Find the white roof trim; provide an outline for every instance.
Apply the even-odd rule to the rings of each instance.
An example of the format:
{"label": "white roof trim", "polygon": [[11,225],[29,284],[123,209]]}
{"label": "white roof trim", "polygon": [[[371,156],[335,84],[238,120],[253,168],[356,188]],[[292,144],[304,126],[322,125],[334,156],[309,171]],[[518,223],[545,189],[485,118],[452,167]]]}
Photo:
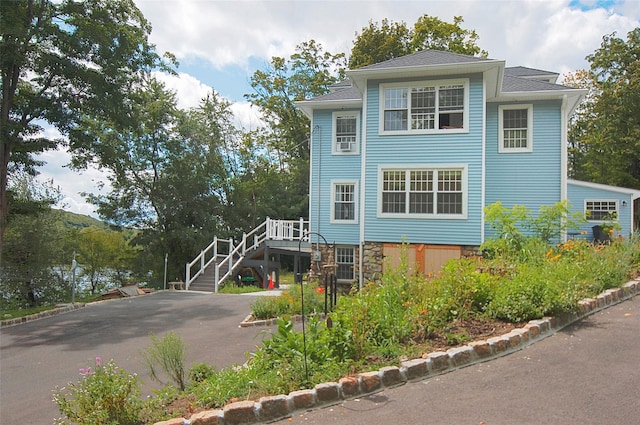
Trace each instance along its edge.
{"label": "white roof trim", "polygon": [[587,188],[603,190],[614,192],[622,194],[630,195],[633,200],[640,198],[640,190],[638,190],[627,188],[596,183],[580,181],[578,180],[568,179],[567,183],[572,185],[579,186]]}

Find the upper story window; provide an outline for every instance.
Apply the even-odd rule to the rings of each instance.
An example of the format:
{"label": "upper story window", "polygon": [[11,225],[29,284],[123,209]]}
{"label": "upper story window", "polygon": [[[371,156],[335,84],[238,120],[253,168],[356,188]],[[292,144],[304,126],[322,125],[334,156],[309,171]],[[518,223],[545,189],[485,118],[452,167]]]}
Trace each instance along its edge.
{"label": "upper story window", "polygon": [[425,133],[447,131],[466,131],[468,119],[468,80],[458,80],[454,81],[381,84],[381,133]]}
{"label": "upper story window", "polygon": [[359,133],[360,121],[360,113],[356,111],[344,112],[346,111],[333,112],[333,132],[332,153],[337,154],[355,154],[359,153],[359,144],[358,142],[360,137]]}
{"label": "upper story window", "polygon": [[533,122],[533,105],[501,105],[499,108],[499,152],[504,153],[513,153],[532,152],[533,148],[532,143],[533,132],[532,128]]}
{"label": "upper story window", "polygon": [[331,222],[348,222],[353,223],[357,222],[356,214],[357,210],[357,200],[356,196],[357,184],[353,181],[342,181],[338,182],[332,182],[332,209]]}
{"label": "upper story window", "polygon": [[587,220],[592,221],[615,220],[618,215],[618,202],[615,200],[585,200],[585,213]]}
{"label": "upper story window", "polygon": [[454,218],[464,218],[466,214],[466,171],[464,167],[435,168],[380,169],[380,198],[379,211],[381,216],[416,216]]}

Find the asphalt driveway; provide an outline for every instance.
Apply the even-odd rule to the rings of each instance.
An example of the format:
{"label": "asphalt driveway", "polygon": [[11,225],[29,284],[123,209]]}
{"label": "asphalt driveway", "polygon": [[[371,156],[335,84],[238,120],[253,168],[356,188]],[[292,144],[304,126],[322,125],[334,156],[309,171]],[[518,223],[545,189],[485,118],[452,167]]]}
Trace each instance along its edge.
{"label": "asphalt driveway", "polygon": [[198,361],[221,367],[244,363],[246,352],[252,351],[261,342],[261,334],[266,328],[239,328],[239,324],[250,312],[250,304],[256,296],[238,295],[216,295],[183,291],[164,291],[153,294],[92,304],[71,312],[15,326],[2,328],[0,332],[0,424],[13,424],[50,425],[59,414],[52,400],[52,389],[79,379],[79,369],[93,366],[97,355],[105,360],[113,359],[117,365],[132,373],[138,373],[145,382],[144,388],[146,392],[161,386],[149,379],[140,350],[150,345],[150,333],[161,336],[170,331],[177,332],[187,347],[187,367]]}

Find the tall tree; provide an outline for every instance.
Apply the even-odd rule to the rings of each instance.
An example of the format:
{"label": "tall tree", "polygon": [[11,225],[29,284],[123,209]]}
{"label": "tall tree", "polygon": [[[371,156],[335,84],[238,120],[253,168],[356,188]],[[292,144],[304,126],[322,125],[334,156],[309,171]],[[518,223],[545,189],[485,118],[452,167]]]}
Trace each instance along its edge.
{"label": "tall tree", "polygon": [[222,99],[214,92],[204,99],[199,107],[189,111],[178,110],[175,94],[167,90],[163,84],[153,78],[133,89],[132,120],[124,125],[108,120],[86,120],[80,130],[71,134],[70,147],[76,154],[74,165],[79,167],[92,163],[108,171],[112,189],[107,195],[89,197],[98,207],[98,213],[112,223],[140,230],[135,242],[145,247],[145,253],[154,255],[160,267],[165,253],[170,257],[170,272],[172,277],[183,277],[185,263],[191,259],[199,249],[209,243],[215,234],[225,233],[226,227],[221,219],[227,196],[227,183],[234,149],[232,145],[235,135],[229,103]]}
{"label": "tall tree", "polygon": [[[251,85],[255,92],[244,96],[259,108],[268,127],[265,131],[253,133],[257,138],[256,142],[268,150],[269,154],[262,157],[274,159],[278,170],[278,175],[257,173],[273,183],[265,189],[272,191],[274,203],[270,207],[271,214],[289,218],[295,218],[308,215],[308,204],[307,200],[308,188],[309,146],[310,122],[293,102],[328,93],[330,86],[344,78],[345,62],[345,54],[331,54],[313,40],[297,45],[296,52],[288,59],[273,56],[269,69],[256,71],[251,78]],[[276,185],[273,179],[280,180]]]}
{"label": "tall tree", "polygon": [[46,124],[56,127],[64,136],[76,127],[81,116],[107,117],[115,121],[126,119],[129,87],[144,72],[158,67],[169,68],[148,41],[151,27],[132,0],[88,0],[82,1],[12,0],[0,2],[0,73],[2,77],[0,116],[0,248],[2,244],[10,206],[6,190],[11,169],[23,167],[31,170],[37,164],[32,155],[60,146],[64,141],[45,137],[41,131]]}
{"label": "tall tree", "polygon": [[479,38],[475,30],[469,30],[462,28],[463,18],[459,16],[454,17],[453,24],[425,14],[419,18],[411,29],[403,22],[391,22],[384,18],[380,24],[371,22],[356,37],[349,61],[349,67],[353,69],[381,62],[427,49],[442,50],[463,54],[486,57],[488,53],[476,44]]}
{"label": "tall tree", "polygon": [[640,188],[640,27],[628,32],[626,40],[617,37],[615,33],[604,36],[600,48],[586,58],[590,63],[589,75],[583,75],[583,87],[590,88],[594,96],[588,97],[576,116],[568,138],[578,147],[578,156],[574,157],[573,176],[591,181],[633,188]]}
{"label": "tall tree", "polygon": [[404,22],[390,22],[385,17],[380,24],[370,21],[368,26],[363,28],[360,34],[356,34],[357,36],[351,51],[349,62],[349,68],[354,69],[406,55],[410,53],[411,32]]}

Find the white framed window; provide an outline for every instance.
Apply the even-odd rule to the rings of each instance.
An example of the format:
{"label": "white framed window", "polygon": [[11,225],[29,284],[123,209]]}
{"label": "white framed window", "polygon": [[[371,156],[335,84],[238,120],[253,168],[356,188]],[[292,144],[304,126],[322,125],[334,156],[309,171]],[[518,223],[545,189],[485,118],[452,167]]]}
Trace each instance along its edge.
{"label": "white framed window", "polygon": [[618,200],[585,200],[585,215],[588,221],[616,220],[618,216]]}
{"label": "white framed window", "polygon": [[341,111],[332,113],[332,154],[359,154],[360,125],[360,113],[357,111]]}
{"label": "white framed window", "polygon": [[382,217],[403,217],[446,218],[466,218],[467,210],[467,175],[466,166],[456,165],[455,166],[421,167],[379,167],[379,196],[378,215]]}
{"label": "white framed window", "polygon": [[331,221],[333,223],[357,223],[357,214],[358,210],[357,205],[357,182],[353,181],[331,181],[332,193]]}
{"label": "white framed window", "polygon": [[500,105],[498,109],[499,123],[499,153],[527,153],[533,151],[533,105]]}
{"label": "white framed window", "polygon": [[460,80],[428,81],[404,83],[381,84],[380,129],[381,134],[429,133],[452,132],[468,132],[468,123],[469,83],[467,79]]}
{"label": "white framed window", "polygon": [[336,272],[336,276],[337,280],[351,280],[355,279],[355,251],[354,247],[345,247],[337,246],[336,248],[335,255],[337,267]]}

